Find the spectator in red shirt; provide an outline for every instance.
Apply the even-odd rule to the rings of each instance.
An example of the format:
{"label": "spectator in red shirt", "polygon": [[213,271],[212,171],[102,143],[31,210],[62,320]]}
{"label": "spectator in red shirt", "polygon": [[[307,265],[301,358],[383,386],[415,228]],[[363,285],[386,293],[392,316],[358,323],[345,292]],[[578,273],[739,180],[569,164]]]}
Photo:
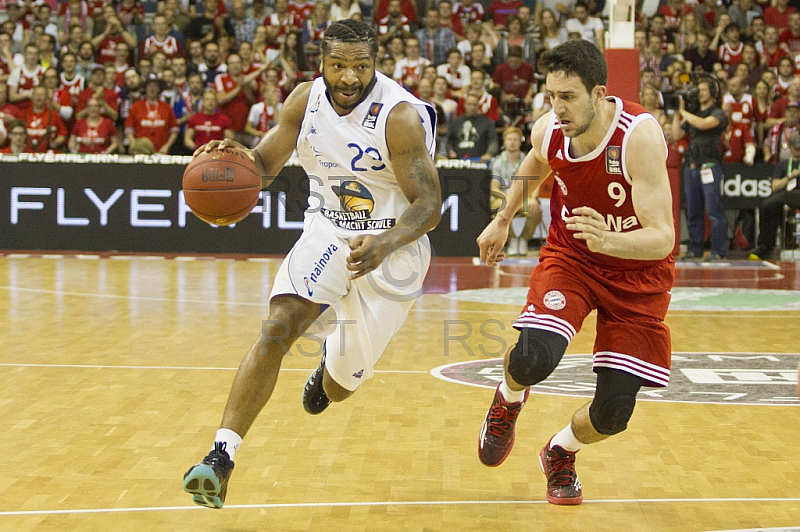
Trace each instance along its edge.
{"label": "spectator in red shirt", "polygon": [[94,37],[91,42],[96,52],[96,62],[102,64],[115,61],[114,49],[117,42],[126,42],[131,50],[136,48],[136,38],[130,33],[124,30],[121,21],[117,15],[108,17],[107,21],[105,31]]}
{"label": "spectator in red shirt", "polygon": [[8,102],[8,86],[5,81],[0,81],[0,120],[4,121],[8,125],[14,120],[19,119],[21,111],[18,107]]}
{"label": "spectator in red shirt", "polygon": [[[86,3],[81,0],[69,0],[66,2],[61,2],[58,10],[59,30],[63,32],[69,33],[72,38],[72,28],[76,27],[81,29],[81,36],[85,32],[91,32],[92,29],[89,24],[88,9]],[[73,45],[78,44],[82,38],[76,42],[73,40]],[[76,49],[71,51],[75,53]]]}
{"label": "spectator in red shirt", "polygon": [[307,19],[309,19],[314,10],[315,3],[304,0],[291,0],[287,7],[288,11],[294,14],[294,16],[300,21],[301,29]]}
{"label": "spectator in red shirt", "polygon": [[780,48],[792,56],[796,56],[800,51],[800,13],[795,12],[788,15],[788,28],[781,33],[779,38]]}
{"label": "spectator in red shirt", "polygon": [[738,64],[727,69],[728,79],[737,76],[744,77],[750,87],[754,86],[756,82],[760,79],[764,71],[764,67],[761,67],[757,52],[755,46],[750,43],[743,44],[742,61]]}
{"label": "spectator in red shirt", "polygon": [[[401,0],[401,14],[406,17],[408,21],[416,26],[419,21],[416,2],[409,0]],[[380,20],[387,16],[389,9],[390,0],[379,0],[373,12],[373,20],[376,27]]]}
{"label": "spectator in red shirt", "polygon": [[388,6],[388,11],[387,15],[379,20],[376,26],[376,31],[378,38],[380,44],[387,45],[394,37],[398,36],[404,39],[408,38],[411,34],[412,30],[411,23],[408,18],[402,14],[401,7],[401,0],[390,0]]}
{"label": "spectator in red shirt", "polygon": [[776,0],[775,6],[767,7],[764,11],[764,20],[766,25],[776,27],[781,32],[789,27],[788,18],[791,13],[797,12],[797,8],[789,6],[789,0]]}
{"label": "spectator in red shirt", "polygon": [[725,28],[724,32],[726,40],[724,44],[720,45],[717,53],[726,68],[741,63],[743,59],[742,55],[744,48],[744,43],[740,40],[741,30],[737,23],[729,23]]}
{"label": "spectator in red shirt", "polygon": [[109,119],[100,114],[102,99],[93,96],[88,101],[86,105],[87,116],[77,121],[74,127],[68,143],[69,151],[73,153],[116,153],[119,146],[114,123]]}
{"label": "spectator in red shirt", "polygon": [[169,104],[160,100],[161,84],[159,80],[149,78],[145,83],[145,99],[133,102],[128,116],[125,122],[125,130],[127,139],[131,145],[139,138],[146,138],[151,141],[156,152],[163,154],[168,154],[170,149],[177,138],[179,128],[173,110]]}
{"label": "spectator in red shirt", "polygon": [[770,26],[766,26],[764,32],[764,38],[759,44],[758,51],[761,57],[761,66],[765,68],[776,68],[780,59],[789,55],[779,44],[780,35],[776,27]]}
{"label": "spectator in red shirt", "polygon": [[59,75],[56,68],[51,67],[45,70],[42,80],[42,84],[47,90],[47,107],[58,113],[64,122],[68,132],[74,123],[75,106],[73,102],[73,98],[68,89],[59,86]]}
{"label": "spectator in red shirt", "polygon": [[494,22],[495,29],[499,31],[504,31],[507,19],[509,16],[517,14],[519,8],[524,5],[522,1],[518,0],[494,0],[488,5],[487,13],[490,15]]}
{"label": "spectator in red shirt", "polygon": [[29,151],[27,143],[28,139],[27,130],[24,122],[20,120],[15,120],[10,123],[8,130],[9,145],[4,148],[0,149],[0,154],[10,154],[15,155]]}
{"label": "spectator in red shirt", "polygon": [[65,89],[71,94],[75,101],[85,87],[86,81],[83,77],[76,72],[77,60],[75,54],[68,52],[61,56],[60,67],[61,72],[59,76],[59,86]]}
{"label": "spectator in red shirt", "polygon": [[13,54],[11,50],[12,40],[10,35],[6,32],[0,30],[0,81],[7,81],[11,71],[14,67]]}
{"label": "spectator in red shirt", "polygon": [[76,119],[78,120],[86,117],[88,113],[86,109],[86,105],[91,97],[96,97],[100,99],[102,104],[100,113],[114,121],[118,119],[119,100],[116,91],[105,86],[106,73],[104,66],[96,66],[92,71],[87,88],[79,95],[76,106]]}
{"label": "spectator in red shirt", "polygon": [[800,133],[800,102],[793,101],[787,104],[784,110],[785,114],[785,120],[775,124],[771,129],[768,137],[765,142],[763,155],[764,161],[774,165],[779,161],[788,159],[791,155],[788,140],[792,137]]}
{"label": "spectator in red shirt", "polygon": [[657,11],[665,17],[665,29],[672,31],[677,31],[683,16],[689,13],[693,13],[692,7],[685,4],[684,0],[668,0],[666,4],[662,5]]}
{"label": "spectator in red shirt", "polygon": [[723,154],[723,163],[744,163],[750,166],[753,165],[756,152],[755,143],[749,126],[740,122],[735,122],[729,117],[733,114],[730,107],[724,109],[729,118],[728,127],[722,137],[720,147]]}
{"label": "spectator in red shirt", "polygon": [[271,31],[276,31],[275,35],[278,43],[283,43],[286,34],[290,31],[302,31],[302,21],[292,12],[288,10],[288,0],[275,0],[275,12],[265,18],[264,22],[264,26],[275,28]]}
{"label": "spectator in red shirt", "polygon": [[122,0],[122,1],[117,8],[121,22],[126,26],[133,25],[139,25],[144,23],[144,18],[145,10],[143,4],[137,0]]}
{"label": "spectator in red shirt", "polygon": [[221,112],[231,118],[233,130],[238,133],[243,132],[244,128],[251,105],[258,100],[258,89],[255,81],[262,73],[266,69],[266,65],[262,65],[256,70],[247,75],[243,75],[241,57],[235,53],[229,55],[227,59],[227,72],[216,76],[214,83],[214,87],[218,94],[219,103]]}
{"label": "spectator in red shirt", "polygon": [[170,35],[170,29],[164,15],[157,14],[153,17],[152,26],[153,33],[141,42],[139,49],[139,57],[150,55],[157,51],[163,51],[170,60],[176,56],[183,56],[184,52],[180,43],[174,36]]}
{"label": "spectator in red shirt", "polygon": [[116,44],[115,49],[115,59],[113,63],[113,66],[115,70],[114,83],[116,86],[121,87],[124,85],[124,76],[126,71],[131,68],[130,57],[130,50],[126,42]]}
{"label": "spectator in red shirt", "polygon": [[277,121],[278,115],[282,106],[278,99],[278,94],[277,85],[266,83],[261,86],[262,101],[255,104],[251,107],[247,123],[245,126],[245,132],[253,137],[253,145],[255,146],[271,127],[273,127]]}
{"label": "spectator in red shirt", "polygon": [[420,44],[419,40],[416,36],[412,36],[406,42],[406,56],[396,63],[395,71],[393,77],[401,82],[409,92],[416,93],[417,87],[422,75],[424,67],[431,63],[430,61],[420,56]]}
{"label": "spectator in red shirt", "polygon": [[769,83],[761,78],[753,87],[753,106],[755,139],[758,147],[763,145],[765,131],[765,122],[769,115],[773,101],[772,89]]}
{"label": "spectator in red shirt", "polygon": [[202,101],[202,110],[191,117],[187,123],[184,141],[186,148],[193,151],[213,140],[234,139],[234,133],[231,121],[225,114],[217,111],[217,92],[213,89],[206,89],[203,94]]}
{"label": "spectator in red shirt", "polygon": [[[468,90],[468,94],[473,94],[479,97],[478,106],[479,112],[485,115],[494,122],[499,121],[499,107],[497,99],[486,90],[486,74],[481,70],[473,70],[470,75],[470,82]],[[456,116],[462,115],[465,110],[465,96],[458,98]]]}
{"label": "spectator in red shirt", "polygon": [[39,49],[35,44],[30,43],[25,46],[23,58],[24,60],[23,65],[13,70],[10,75],[7,82],[10,89],[9,100],[22,109],[30,107],[33,88],[38,85],[44,72],[44,68],[39,63]]}
{"label": "spectator in red shirt", "polygon": [[440,0],[438,5],[439,17],[439,22],[440,26],[449,29],[462,38],[464,37],[464,28],[461,20],[455,12],[454,14],[453,6],[450,0]]}
{"label": "spectator in red shirt", "polygon": [[777,69],[777,74],[774,85],[775,97],[781,97],[786,95],[790,84],[791,84],[794,79],[794,58],[787,56],[785,56],[778,60]]}
{"label": "spectator in red shirt", "polygon": [[510,46],[508,52],[507,62],[500,65],[496,68],[492,80],[501,87],[500,106],[511,126],[520,121],[527,109],[530,109],[536,87],[535,71],[531,64],[522,61],[523,52],[520,46]]}
{"label": "spectator in red shirt", "polygon": [[769,116],[766,121],[767,127],[771,127],[783,121],[787,107],[791,103],[800,103],[800,77],[794,77],[789,84],[783,97],[776,99],[773,103]]}
{"label": "spectator in red shirt", "polygon": [[24,111],[23,117],[28,133],[31,151],[35,153],[45,153],[49,151],[58,151],[65,145],[68,133],[64,123],[59,114],[48,107],[48,96],[47,89],[43,86],[38,86],[33,89],[32,106]]}

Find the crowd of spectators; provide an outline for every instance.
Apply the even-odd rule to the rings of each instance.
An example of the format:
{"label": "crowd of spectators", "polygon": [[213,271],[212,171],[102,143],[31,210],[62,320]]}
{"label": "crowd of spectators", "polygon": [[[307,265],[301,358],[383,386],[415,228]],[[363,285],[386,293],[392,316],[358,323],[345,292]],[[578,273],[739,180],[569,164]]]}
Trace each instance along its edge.
{"label": "crowd of spectators", "polygon": [[[377,69],[435,107],[439,118],[438,157],[490,161],[499,155],[504,130],[518,127],[524,140],[533,122],[551,109],[535,66],[543,52],[569,39],[586,39],[604,47],[603,2],[578,0],[558,4],[554,10],[535,0],[360,0],[313,1],[309,0],[148,0],[147,7],[139,0],[0,0],[5,6],[5,19],[0,24],[0,148],[4,152],[153,153],[186,154],[211,139],[233,138],[252,147],[275,123],[285,99],[298,83],[318,76],[321,40],[330,22],[348,17],[371,20],[380,41]],[[800,129],[800,89],[800,12],[786,0],[729,0],[697,2],[665,0],[652,17],[636,11],[635,45],[640,51],[641,103],[670,131],[681,93],[687,88],[687,73],[704,71],[721,79],[720,103],[730,119],[723,141],[724,162],[783,161],[791,156],[789,141]],[[673,151],[682,143],[668,131]]]}
{"label": "crowd of spectators", "polygon": [[[721,137],[722,163],[753,164],[760,161],[784,168],[792,157],[791,140],[800,129],[800,3],[787,0],[726,0],[719,2],[689,2],[685,0],[667,0],[650,19],[639,13],[635,35],[640,61],[640,101],[665,126],[671,149],[684,154],[687,140],[676,138],[670,130],[673,120],[679,120],[679,99],[692,85],[689,73],[712,74],[719,82],[719,104],[727,116],[727,127]],[[731,224],[728,236],[742,249],[754,246],[757,232],[752,211],[742,211]],[[774,246],[775,230],[771,229],[762,232],[756,252],[767,256]]]}
{"label": "crowd of spectators", "polygon": [[[534,117],[533,104],[540,84],[534,68],[539,54],[569,38],[587,38],[603,48],[603,24],[594,14],[603,6],[583,1],[556,11],[542,8],[542,3],[517,0],[476,0],[472,2],[395,0],[336,0],[330,2],[305,0],[145,0],[0,0],[6,11],[0,22],[0,149],[10,146],[10,124],[20,121],[25,125],[26,151],[42,152],[187,154],[207,140],[229,137],[253,146],[276,121],[283,101],[298,83],[318,76],[321,40],[330,22],[348,17],[372,20],[380,45],[377,69],[436,107],[440,117],[438,156],[490,160],[500,149],[498,137],[508,125],[526,129]],[[215,94],[214,109],[210,108],[209,88]],[[470,95],[477,96],[477,112],[472,104]]]}

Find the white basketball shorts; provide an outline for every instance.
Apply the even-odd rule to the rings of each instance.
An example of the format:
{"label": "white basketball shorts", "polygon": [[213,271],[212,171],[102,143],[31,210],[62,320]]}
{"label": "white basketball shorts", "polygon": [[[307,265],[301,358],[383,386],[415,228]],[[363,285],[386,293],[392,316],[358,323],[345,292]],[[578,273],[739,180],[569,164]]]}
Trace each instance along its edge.
{"label": "white basketball shorts", "polygon": [[346,267],[346,260],[350,253],[349,242],[337,235],[331,222],[319,215],[306,216],[302,234],[280,266],[270,296],[291,294],[328,306],[308,329],[304,335],[325,338],[327,370],[337,383],[352,392],[373,375],[375,366],[391,339],[402,326],[413,303],[421,294],[424,280],[430,264],[430,242],[425,236],[391,253],[377,269],[353,281],[349,279],[350,272]]}

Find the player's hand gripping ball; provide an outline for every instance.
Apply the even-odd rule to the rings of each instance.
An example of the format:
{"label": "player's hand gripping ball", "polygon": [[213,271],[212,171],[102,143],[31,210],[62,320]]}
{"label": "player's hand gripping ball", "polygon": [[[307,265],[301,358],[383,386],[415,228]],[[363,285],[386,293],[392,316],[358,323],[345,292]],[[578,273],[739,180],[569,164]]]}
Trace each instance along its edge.
{"label": "player's hand gripping ball", "polygon": [[258,203],[261,181],[254,163],[246,152],[231,147],[201,152],[194,157],[184,172],[182,183],[185,202],[196,216],[207,223],[223,226],[237,223],[246,217]]}

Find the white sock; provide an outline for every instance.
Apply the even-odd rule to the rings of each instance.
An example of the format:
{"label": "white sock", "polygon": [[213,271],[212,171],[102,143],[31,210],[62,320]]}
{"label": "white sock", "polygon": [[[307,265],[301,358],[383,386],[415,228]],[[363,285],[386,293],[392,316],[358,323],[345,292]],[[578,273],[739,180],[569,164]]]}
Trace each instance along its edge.
{"label": "white sock", "polygon": [[508,386],[504,377],[499,387],[500,392],[506,402],[515,403],[523,401],[525,393],[525,390],[517,391],[511,390]]}
{"label": "white sock", "polygon": [[556,445],[561,446],[565,451],[575,452],[581,449],[583,443],[577,439],[572,429],[572,425],[571,423],[551,439],[550,446],[551,448]]}
{"label": "white sock", "polygon": [[225,450],[228,454],[231,460],[233,460],[236,452],[242,442],[242,438],[232,430],[220,428],[216,433],[215,442],[222,442],[226,444]]}

